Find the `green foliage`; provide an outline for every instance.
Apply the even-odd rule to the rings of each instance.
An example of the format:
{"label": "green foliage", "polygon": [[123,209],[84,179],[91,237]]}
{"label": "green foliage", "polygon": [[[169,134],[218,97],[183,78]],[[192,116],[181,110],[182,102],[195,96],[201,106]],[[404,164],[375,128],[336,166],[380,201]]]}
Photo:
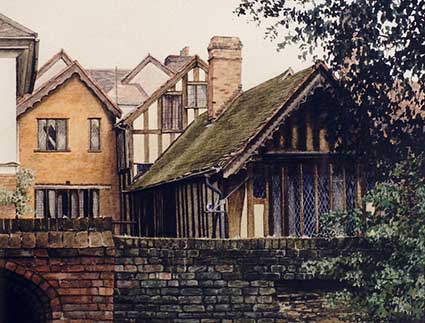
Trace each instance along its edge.
{"label": "green foliage", "polygon": [[314,60],[320,58],[326,61],[356,104],[347,99],[343,100],[341,114],[335,115],[334,124],[336,129],[330,129],[333,136],[345,138],[344,149],[360,156],[362,160],[379,170],[376,174],[383,178],[387,177],[391,168],[399,161],[406,159],[411,152],[420,153],[423,149],[422,137],[424,130],[424,118],[419,112],[424,111],[425,105],[423,92],[425,88],[425,31],[423,27],[425,20],[425,0],[301,0],[297,1],[279,0],[242,0],[235,12],[241,16],[247,15],[265,26],[267,37],[278,42],[278,48],[294,45],[299,46],[301,58]]}
{"label": "green foliage", "polygon": [[[390,322],[413,322],[425,318],[425,159],[423,155],[417,157],[411,157],[407,161],[399,163],[391,173],[389,178],[385,183],[379,184],[366,196],[366,201],[373,204],[376,210],[372,213],[355,212],[344,218],[356,218],[357,227],[360,223],[366,224],[355,232],[363,231],[363,249],[334,258],[326,258],[306,264],[307,269],[314,275],[325,276],[339,281],[347,288],[341,293],[336,295],[336,299],[342,300],[352,308],[352,312],[357,314],[351,319],[361,322],[385,323]],[[340,214],[334,213],[327,216],[326,224],[330,226],[326,232],[329,237],[349,232],[346,225],[349,221],[339,221]]]}
{"label": "green foliage", "polygon": [[17,217],[32,211],[31,210],[28,205],[29,197],[28,193],[31,186],[34,178],[33,173],[29,170],[25,169],[21,169],[17,174],[17,187],[15,191],[11,191],[3,189],[0,189],[0,206],[9,205],[15,205]]}

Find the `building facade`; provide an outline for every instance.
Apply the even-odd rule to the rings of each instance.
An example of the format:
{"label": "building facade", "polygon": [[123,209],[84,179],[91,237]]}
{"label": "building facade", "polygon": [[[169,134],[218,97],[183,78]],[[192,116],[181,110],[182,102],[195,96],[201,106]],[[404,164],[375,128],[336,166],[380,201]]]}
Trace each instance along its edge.
{"label": "building facade", "polygon": [[[18,169],[19,162],[16,120],[16,102],[17,98],[32,92],[34,84],[38,58],[38,34],[5,16],[0,13],[0,86],[2,106],[2,126],[0,132],[0,189],[10,191],[16,190],[16,173]],[[15,217],[15,208],[11,205],[0,205],[0,211],[1,217]]]}
{"label": "building facade", "polygon": [[115,121],[120,117],[121,113],[114,103],[95,83],[79,64],[75,61],[38,88],[31,95],[24,98],[18,104],[19,153],[21,158],[21,167],[32,171],[35,177],[34,186],[30,193],[30,203],[36,218],[49,218],[108,217],[119,220],[119,199],[116,149],[116,138],[114,128]]}
{"label": "building facade", "polygon": [[345,108],[338,103],[338,85],[325,65],[321,63],[296,73],[289,70],[245,92],[240,91],[240,68],[241,46],[238,38],[216,37],[211,40],[209,48],[209,89],[208,112],[199,117],[175,143],[161,157],[148,172],[135,181],[132,186],[135,216],[138,221],[139,234],[150,236],[207,237],[235,238],[240,237],[295,236],[318,236],[320,229],[320,215],[332,210],[341,211],[358,206],[365,187],[359,164],[335,152],[342,139],[327,135],[337,111]]}

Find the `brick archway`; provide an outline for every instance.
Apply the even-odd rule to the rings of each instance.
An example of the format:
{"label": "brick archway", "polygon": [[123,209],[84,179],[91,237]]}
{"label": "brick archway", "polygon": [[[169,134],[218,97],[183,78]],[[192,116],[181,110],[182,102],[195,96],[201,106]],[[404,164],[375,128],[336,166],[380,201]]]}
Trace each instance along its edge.
{"label": "brick archway", "polygon": [[38,274],[16,263],[8,261],[9,262],[0,262],[0,270],[5,282],[4,289],[5,303],[9,311],[16,311],[16,313],[8,313],[13,317],[22,317],[21,320],[29,320],[35,323],[50,323],[55,319],[60,319],[62,316],[62,308],[59,296],[54,287],[46,280]]}

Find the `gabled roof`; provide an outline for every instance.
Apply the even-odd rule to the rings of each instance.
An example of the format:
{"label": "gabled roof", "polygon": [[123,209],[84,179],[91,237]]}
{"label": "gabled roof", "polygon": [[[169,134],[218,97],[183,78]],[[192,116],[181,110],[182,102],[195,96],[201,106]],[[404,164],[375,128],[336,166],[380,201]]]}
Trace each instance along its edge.
{"label": "gabled roof", "polygon": [[22,25],[8,17],[0,13],[0,38],[6,37],[19,38],[26,37],[35,38],[38,36],[37,33]]}
{"label": "gabled roof", "polygon": [[127,124],[132,122],[136,119],[155,101],[162,95],[171,87],[175,85],[183,76],[187,74],[189,70],[198,65],[205,70],[208,70],[208,65],[203,60],[198,57],[200,56],[194,55],[191,60],[187,62],[183,68],[167,81],[159,88],[145,101],[134,111],[122,119],[122,122],[127,123]]}
{"label": "gabled roof", "polygon": [[294,110],[298,107],[302,98],[325,79],[329,81],[333,80],[325,65],[320,63],[291,75],[287,71],[243,93],[229,104],[222,114],[213,123],[209,122],[207,113],[200,115],[172,145],[162,154],[152,167],[131,186],[132,190],[142,189],[210,172],[222,172],[225,177],[237,172],[259,146],[263,142],[269,137],[271,132]]}
{"label": "gabled roof", "polygon": [[59,61],[63,61],[65,65],[70,66],[73,62],[73,61],[70,57],[64,50],[65,49],[62,49],[52,57],[41,67],[37,73],[37,78],[41,77],[44,73],[45,73],[54,65]]}
{"label": "gabled roof", "polygon": [[117,82],[120,83],[122,78],[129,73],[130,70],[126,69],[88,69],[86,70],[93,79],[100,85],[103,90],[107,93],[112,90]]}
{"label": "gabled roof", "polygon": [[123,84],[127,84],[146,66],[150,63],[154,65],[159,69],[161,70],[170,77],[174,75],[174,72],[164,65],[158,60],[149,54],[137,65],[137,66],[126,75],[121,80]]}
{"label": "gabled roof", "polygon": [[107,110],[116,117],[121,117],[121,110],[116,105],[100,87],[90,76],[76,60],[73,63],[56,76],[52,78],[38,89],[31,95],[25,97],[18,102],[17,111],[17,117],[19,117],[34,107],[52,92],[62,85],[72,77],[77,74],[80,79],[91,90],[104,105]]}
{"label": "gabled roof", "polygon": [[174,55],[170,55],[165,58],[164,62],[165,66],[170,69],[175,73],[177,72],[191,60],[194,56]]}
{"label": "gabled roof", "polygon": [[[60,51],[53,56],[41,67],[37,73],[35,88],[37,88],[44,84],[46,82],[51,78],[59,73],[64,69],[71,65],[72,65],[73,61],[69,55],[62,49]],[[62,61],[63,65],[61,70],[52,71],[56,73],[52,75],[47,74],[53,69],[55,65],[56,65],[60,63]]]}

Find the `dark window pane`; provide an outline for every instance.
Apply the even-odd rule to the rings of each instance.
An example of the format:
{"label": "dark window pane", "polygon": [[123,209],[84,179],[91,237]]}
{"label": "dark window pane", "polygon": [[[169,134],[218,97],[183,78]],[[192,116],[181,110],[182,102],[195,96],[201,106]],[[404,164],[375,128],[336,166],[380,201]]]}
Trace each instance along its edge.
{"label": "dark window pane", "polygon": [[351,165],[346,168],[346,195],[347,209],[353,209],[355,208],[356,196],[356,191],[357,193],[356,186],[356,171],[355,166]]}
{"label": "dark window pane", "polygon": [[180,130],[182,127],[182,112],[181,95],[163,95],[162,116],[162,125],[163,129],[168,130]]}
{"label": "dark window pane", "polygon": [[318,201],[319,215],[322,214],[328,213],[330,208],[329,204],[330,200],[329,195],[329,164],[327,163],[322,163],[324,164],[319,163],[318,166],[319,177],[318,180]]}
{"label": "dark window pane", "polygon": [[262,171],[256,170],[254,175],[253,182],[253,193],[255,198],[266,198],[266,182],[265,177]]}
{"label": "dark window pane", "polygon": [[273,236],[282,236],[283,233],[282,228],[282,196],[281,181],[281,177],[280,175],[281,169],[279,168],[273,171],[271,178],[271,195],[272,207],[273,229]]}
{"label": "dark window pane", "polygon": [[47,150],[57,150],[56,128],[56,120],[47,120]]}
{"label": "dark window pane", "polygon": [[296,236],[301,235],[300,224],[300,191],[299,170],[298,166],[289,166],[288,169],[288,215],[289,231],[289,235]]}
{"label": "dark window pane", "polygon": [[303,196],[304,234],[306,236],[313,236],[315,233],[316,224],[315,207],[315,189],[314,166],[311,164],[303,164]]}
{"label": "dark window pane", "polygon": [[336,211],[342,211],[344,208],[344,202],[343,202],[345,194],[344,190],[343,181],[343,170],[341,166],[336,164],[333,164],[332,182],[333,188],[333,210]]}

